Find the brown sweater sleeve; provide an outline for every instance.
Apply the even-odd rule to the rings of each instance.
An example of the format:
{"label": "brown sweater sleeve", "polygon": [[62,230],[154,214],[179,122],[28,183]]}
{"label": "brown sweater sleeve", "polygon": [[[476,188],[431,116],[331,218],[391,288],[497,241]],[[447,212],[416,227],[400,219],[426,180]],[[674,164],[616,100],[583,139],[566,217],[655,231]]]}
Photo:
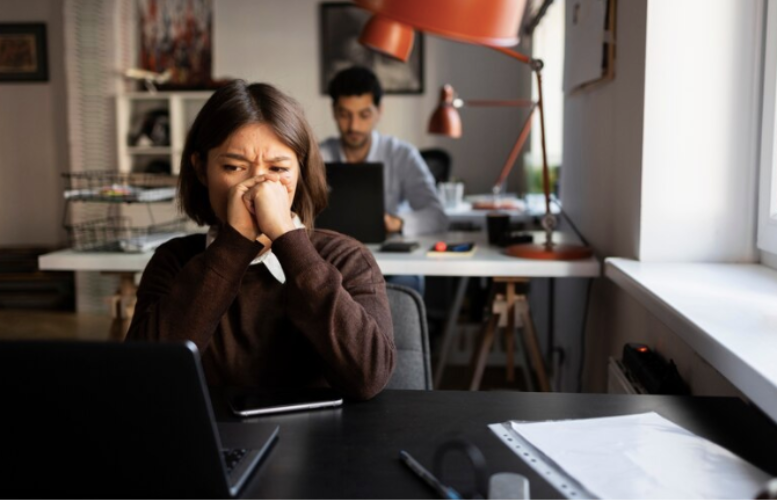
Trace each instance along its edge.
{"label": "brown sweater sleeve", "polygon": [[305,230],[296,230],[287,233],[273,242],[273,251],[281,262],[286,278],[284,289],[284,304],[289,319],[307,338],[324,361],[325,376],[332,386],[349,396],[362,399],[371,398],[381,391],[388,381],[395,365],[395,348],[393,338],[393,328],[383,276],[369,251],[355,241],[339,236],[333,238],[317,251]]}
{"label": "brown sweater sleeve", "polygon": [[[138,291],[136,307],[127,337],[128,340],[192,340],[202,353],[206,349],[222,317],[236,297],[243,276],[249,264],[262,248],[261,244],[246,239],[230,226],[225,226],[221,230],[218,237],[204,252],[190,249],[180,240],[164,245],[157,250],[144,271]],[[195,254],[188,260],[182,254]]]}

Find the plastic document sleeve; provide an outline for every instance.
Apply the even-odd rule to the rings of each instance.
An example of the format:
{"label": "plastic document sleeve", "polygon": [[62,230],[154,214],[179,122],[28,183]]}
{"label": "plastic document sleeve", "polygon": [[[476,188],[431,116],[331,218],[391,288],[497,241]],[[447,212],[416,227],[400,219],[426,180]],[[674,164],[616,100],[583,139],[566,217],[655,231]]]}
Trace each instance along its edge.
{"label": "plastic document sleeve", "polygon": [[685,429],[653,412],[633,415],[587,419],[539,422],[508,422],[489,425],[490,429],[512,450],[567,498],[616,498],[623,499],[666,498],[754,498],[771,476],[726,449]]}

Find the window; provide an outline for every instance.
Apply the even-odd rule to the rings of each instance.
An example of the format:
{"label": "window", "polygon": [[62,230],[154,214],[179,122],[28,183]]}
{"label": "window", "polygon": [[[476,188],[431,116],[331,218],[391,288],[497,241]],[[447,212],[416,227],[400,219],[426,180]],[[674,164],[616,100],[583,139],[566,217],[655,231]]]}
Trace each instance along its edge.
{"label": "window", "polygon": [[[546,142],[549,167],[551,171],[552,190],[555,185],[562,159],[563,137],[563,115],[564,97],[563,90],[565,19],[565,2],[554,2],[547,10],[532,34],[532,57],[543,60],[544,66],[542,71]],[[528,172],[528,192],[542,192],[542,154],[539,113],[534,114],[530,142],[530,151],[524,156],[525,168]],[[532,98],[535,102],[539,98],[536,79],[532,74]],[[531,6],[539,6],[543,2],[535,1]],[[533,8],[530,12],[537,12],[538,8]]]}
{"label": "window", "polygon": [[760,250],[773,254],[777,254],[777,3],[767,2],[766,37],[764,67],[763,107],[761,146],[761,156],[758,211],[759,213],[757,246]]}

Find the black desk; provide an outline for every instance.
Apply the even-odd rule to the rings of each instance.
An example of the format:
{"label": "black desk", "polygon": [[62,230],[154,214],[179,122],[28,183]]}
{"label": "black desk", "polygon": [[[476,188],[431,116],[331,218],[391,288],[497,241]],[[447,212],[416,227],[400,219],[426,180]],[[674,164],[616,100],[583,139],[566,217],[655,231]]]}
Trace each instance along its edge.
{"label": "black desk", "polygon": [[[481,448],[488,462],[490,473],[509,471],[525,475],[530,481],[532,498],[558,498],[559,494],[539,477],[492,434],[486,425],[511,420],[543,420],[621,415],[653,411],[725,447],[773,475],[777,476],[777,426],[759,412],[736,398],[519,393],[506,392],[410,391],[386,391],[371,401],[360,403],[348,403],[341,409],[296,413],[238,421],[229,415],[220,392],[212,393],[217,417],[220,421],[231,420],[237,423],[225,427],[224,445],[246,444],[239,439],[249,434],[246,426],[253,422],[273,422],[281,425],[280,439],[244,491],[244,497],[308,498],[433,498],[431,491],[398,460],[399,449],[405,449],[430,469],[436,446],[453,435],[465,437]],[[455,479],[468,480],[464,459],[451,463],[455,477],[448,481],[456,487]]]}

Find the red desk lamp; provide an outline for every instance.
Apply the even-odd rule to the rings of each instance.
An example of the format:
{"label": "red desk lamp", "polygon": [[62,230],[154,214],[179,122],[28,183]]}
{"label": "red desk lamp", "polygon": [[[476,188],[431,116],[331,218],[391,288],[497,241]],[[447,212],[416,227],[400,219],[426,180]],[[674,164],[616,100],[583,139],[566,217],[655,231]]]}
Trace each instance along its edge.
{"label": "red desk lamp", "polygon": [[568,260],[586,258],[593,254],[591,249],[585,246],[554,243],[552,237],[557,221],[550,209],[550,184],[545,142],[545,132],[542,93],[542,61],[505,48],[516,45],[519,41],[517,36],[527,0],[354,0],[357,5],[374,13],[364,29],[359,40],[364,46],[406,62],[412,48],[415,29],[462,42],[490,47],[529,66],[536,76],[538,88],[538,102],[524,101],[457,101],[451,86],[443,87],[440,104],[430,119],[429,131],[455,137],[461,136],[461,121],[456,108],[462,105],[475,106],[524,106],[530,108],[530,113],[493,187],[495,194],[500,192],[531,129],[531,117],[535,109],[539,111],[543,166],[543,184],[545,200],[545,214],[542,221],[546,236],[544,243],[514,245],[507,248],[505,253],[516,257],[552,260]]}

